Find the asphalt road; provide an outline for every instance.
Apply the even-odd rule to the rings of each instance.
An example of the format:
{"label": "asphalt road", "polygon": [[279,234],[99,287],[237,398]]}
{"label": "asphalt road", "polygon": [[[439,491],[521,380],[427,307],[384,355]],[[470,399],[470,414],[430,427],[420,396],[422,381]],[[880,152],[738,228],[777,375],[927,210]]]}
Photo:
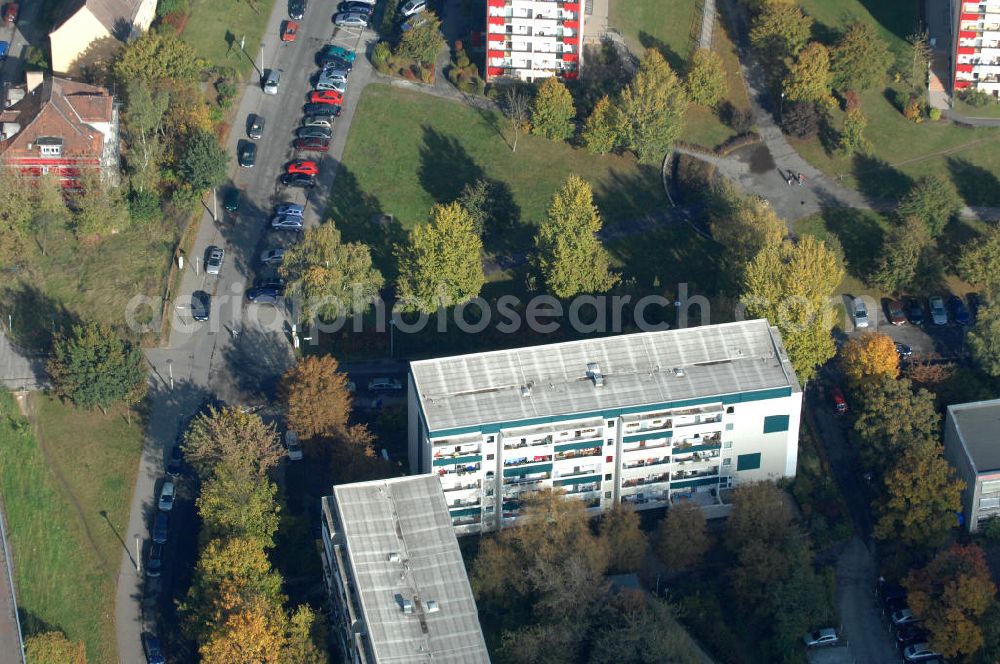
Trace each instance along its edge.
{"label": "asphalt road", "polygon": [[37,29],[37,21],[43,3],[39,1],[31,2],[22,1],[20,3],[20,14],[17,22],[13,27],[5,23],[0,24],[0,40],[9,42],[9,49],[7,58],[0,67],[0,77],[5,85],[16,85],[24,82],[24,59],[28,46],[32,44],[41,44],[45,36],[39,33]]}
{"label": "asphalt road", "polygon": [[[210,393],[232,404],[260,403],[271,397],[278,375],[294,361],[290,341],[290,323],[285,308],[244,304],[244,291],[262,272],[257,261],[260,251],[292,238],[266,229],[274,205],[281,201],[306,202],[306,225],[318,224],[334,179],[358,99],[372,72],[364,54],[374,41],[374,33],[338,30],[331,22],[332,6],[320,2],[309,3],[296,43],[283,44],[278,38],[281,21],[286,19],[286,3],[277,0],[266,31],[262,68],[283,70],[278,95],[265,95],[255,79],[245,89],[225,148],[233,156],[230,183],[244,192],[238,214],[222,216],[223,189],[218,192],[219,221],[213,220],[214,200],[209,194],[192,255],[186,257],[178,299],[167,306],[172,325],[166,346],[146,352],[150,365],[150,422],[132,501],[128,530],[130,550],[123,551],[116,600],[116,635],[120,661],[131,664],[145,661],[140,639],[141,631],[158,631],[152,617],[161,592],[177,591],[163,586],[175,576],[170,569],[147,589],[136,567],[134,542],[137,535],[143,552],[147,549],[148,529],[155,514],[155,492],[163,475],[164,461],[183,424]],[[330,151],[320,158],[310,154],[320,165],[318,184],[307,196],[302,190],[285,190],[278,181],[287,161],[297,157],[291,147],[315,65],[315,53],[323,43],[335,43],[357,50],[358,57],[348,85],[342,116],[335,122]],[[240,169],[235,160],[237,142],[246,138],[245,123],[249,113],[264,115],[266,123],[254,168]],[[171,523],[171,541],[181,538],[180,549],[189,549],[190,540],[197,537],[192,513],[181,509]],[[200,324],[191,319],[190,296],[196,290],[213,294],[210,321]],[[207,276],[203,270],[205,252],[213,244],[227,252],[220,276]],[[259,67],[260,50],[250,46],[251,56]]]}

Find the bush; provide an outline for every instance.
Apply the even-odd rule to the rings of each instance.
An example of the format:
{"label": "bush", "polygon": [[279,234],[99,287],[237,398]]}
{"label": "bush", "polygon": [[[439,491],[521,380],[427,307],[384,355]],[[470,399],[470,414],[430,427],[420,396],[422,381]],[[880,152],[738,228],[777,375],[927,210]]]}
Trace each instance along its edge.
{"label": "bush", "polygon": [[958,93],[960,99],[971,106],[978,107],[988,106],[996,101],[993,96],[986,92],[974,89],[966,89]]}
{"label": "bush", "polygon": [[464,68],[468,67],[471,63],[470,59],[464,51],[459,51],[456,56],[455,61],[456,66],[460,68]]}
{"label": "bush", "polygon": [[372,63],[376,70],[384,74],[389,72],[389,61],[391,57],[391,48],[388,42],[380,41],[375,46],[372,53]]}
{"label": "bush", "polygon": [[420,79],[423,83],[428,84],[433,84],[435,77],[435,70],[433,65],[427,67],[420,67]]}
{"label": "bush", "polygon": [[908,102],[903,113],[907,119],[919,124],[923,121],[923,105],[917,97],[911,96]]}
{"label": "bush", "polygon": [[33,70],[44,71],[48,69],[49,65],[44,50],[34,46],[28,46],[25,57],[25,65],[28,70]]}
{"label": "bush", "polygon": [[162,18],[172,14],[182,14],[186,15],[189,11],[188,0],[159,0],[156,9],[156,15]]}
{"label": "bush", "polygon": [[931,108],[928,112],[928,116],[930,120],[936,122],[941,119],[941,110],[937,108]]}
{"label": "bush", "polygon": [[895,107],[902,113],[905,111],[910,100],[910,93],[903,91],[895,91],[893,97]]}
{"label": "bush", "polygon": [[217,93],[217,103],[222,108],[230,108],[239,91],[236,81],[228,77],[222,77],[216,81],[215,86]]}
{"label": "bush", "polygon": [[152,191],[138,191],[134,190],[129,193],[128,202],[129,214],[133,222],[138,223],[147,222],[155,219],[159,216],[160,210],[160,202],[158,197]]}
{"label": "bush", "polygon": [[720,105],[719,114],[720,119],[731,128],[738,133],[744,133],[750,130],[753,124],[752,115],[748,109],[741,109],[734,106],[728,101]]}
{"label": "bush", "polygon": [[991,542],[995,542],[1000,541],[1000,517],[996,516],[992,516],[984,521],[979,526],[979,530],[986,539]]}
{"label": "bush", "polygon": [[815,104],[811,102],[792,102],[786,106],[782,116],[781,128],[785,133],[800,139],[813,138],[817,133],[819,128],[820,116]]}
{"label": "bush", "polygon": [[849,90],[844,93],[844,110],[848,112],[859,108],[860,104],[860,99],[858,93],[852,90]]}

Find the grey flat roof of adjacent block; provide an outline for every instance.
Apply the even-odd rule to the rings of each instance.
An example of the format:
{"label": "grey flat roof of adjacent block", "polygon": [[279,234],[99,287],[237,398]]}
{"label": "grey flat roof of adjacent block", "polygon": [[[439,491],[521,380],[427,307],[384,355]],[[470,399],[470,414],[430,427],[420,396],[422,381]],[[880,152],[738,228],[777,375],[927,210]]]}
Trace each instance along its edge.
{"label": "grey flat roof of adjacent block", "polygon": [[951,405],[947,407],[948,414],[954,421],[961,441],[970,460],[977,473],[994,472],[1000,470],[1000,399]]}
{"label": "grey flat roof of adjacent block", "polygon": [[[440,481],[433,474],[334,486],[333,500],[356,590],[366,631],[378,664],[433,662],[472,664],[490,661],[469,582]],[[404,600],[411,602],[412,613],[403,613]]]}
{"label": "grey flat roof of adjacent block", "polygon": [[482,424],[519,421],[783,387],[800,388],[777,329],[763,319],[658,332],[639,333],[411,362],[411,372],[428,428],[431,432]]}

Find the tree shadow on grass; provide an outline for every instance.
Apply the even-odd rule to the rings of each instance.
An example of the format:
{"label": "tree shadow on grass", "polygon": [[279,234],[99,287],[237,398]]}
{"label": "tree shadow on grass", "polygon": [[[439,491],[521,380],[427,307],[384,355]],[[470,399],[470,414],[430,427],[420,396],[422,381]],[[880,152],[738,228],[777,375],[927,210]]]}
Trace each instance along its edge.
{"label": "tree shadow on grass", "polygon": [[848,271],[852,274],[861,278],[871,274],[877,264],[884,240],[884,231],[877,214],[871,211],[840,207],[836,208],[826,207],[822,212],[825,226],[831,235],[836,237],[841,246]]}
{"label": "tree shadow on grass", "polygon": [[[14,344],[26,353],[48,353],[51,347],[53,332],[68,331],[72,326],[81,322],[78,316],[66,308],[63,303],[54,299],[34,285],[25,281],[19,281],[10,290],[5,290],[0,298],[0,309],[11,317],[4,316],[1,322],[5,332]],[[114,325],[124,323],[124,311],[121,321],[107,321]],[[7,329],[8,324],[12,326],[12,330]]]}
{"label": "tree shadow on grass", "polygon": [[423,128],[423,144],[420,148],[420,161],[419,176],[422,187],[439,203],[450,203],[458,197],[465,185],[483,177],[484,172],[455,137],[442,134],[426,124]]}
{"label": "tree shadow on grass", "polygon": [[369,246],[374,264],[390,282],[396,276],[396,262],[394,256],[394,246],[406,239],[400,223],[390,216],[385,214],[377,197],[362,190],[355,174],[342,163],[339,168],[329,205],[329,215],[341,233],[344,242],[359,242]]}
{"label": "tree shadow on grass", "polygon": [[899,199],[909,191],[913,184],[913,178],[898,170],[885,161],[873,156],[858,154],[853,157],[852,172],[856,180],[859,191],[871,200],[888,198]]}
{"label": "tree shadow on grass", "polygon": [[971,163],[965,159],[949,157],[946,162],[952,180],[966,204],[972,206],[993,206],[1000,205],[1000,182],[994,172]]}
{"label": "tree shadow on grass", "polygon": [[644,31],[640,31],[639,36],[639,41],[645,50],[651,48],[658,50],[670,66],[678,73],[686,71],[686,62],[680,55],[664,42],[658,38]]}
{"label": "tree shadow on grass", "polygon": [[594,202],[600,211],[606,227],[631,220],[637,217],[643,217],[652,212],[665,209],[669,204],[663,190],[659,167],[646,164],[638,164],[637,172],[609,171],[610,181],[594,187]]}

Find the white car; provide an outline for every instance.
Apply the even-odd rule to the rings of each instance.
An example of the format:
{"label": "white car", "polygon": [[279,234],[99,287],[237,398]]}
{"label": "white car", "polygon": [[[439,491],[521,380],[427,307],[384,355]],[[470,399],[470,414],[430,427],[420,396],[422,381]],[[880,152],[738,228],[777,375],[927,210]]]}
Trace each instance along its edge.
{"label": "white car", "polygon": [[159,510],[166,512],[172,511],[175,495],[175,486],[173,481],[168,480],[163,483],[158,502]]}
{"label": "white car", "polygon": [[217,275],[220,273],[224,257],[224,250],[216,246],[210,246],[208,252],[208,256],[205,265],[207,274],[212,275]]}
{"label": "white car", "polygon": [[426,0],[408,0],[400,9],[402,16],[409,17],[424,11],[426,8]]}
{"label": "white car", "polygon": [[811,632],[805,635],[804,640],[806,647],[819,647],[838,644],[839,638],[834,628],[823,628]]}
{"label": "white car", "polygon": [[304,212],[304,205],[286,202],[276,205],[275,214],[280,216],[283,215],[302,216]]}
{"label": "white car", "polygon": [[320,91],[333,90],[341,93],[342,95],[346,90],[346,80],[340,79],[320,77],[315,86],[315,90]]}
{"label": "white car", "polygon": [[359,27],[364,28],[368,26],[369,18],[367,15],[359,12],[338,12],[333,19],[335,25],[343,27]]}
{"label": "white car", "polygon": [[273,218],[270,224],[272,228],[279,229],[303,229],[303,224],[302,217],[297,215],[280,215]]}
{"label": "white car", "polygon": [[304,117],[302,123],[302,127],[316,127],[331,128],[332,124],[330,117],[322,116],[310,115]]}
{"label": "white car", "polygon": [[368,389],[370,392],[391,391],[397,391],[402,389],[402,385],[400,381],[394,378],[382,377],[378,377],[372,379],[368,384]]}
{"label": "white car", "polygon": [[918,643],[906,647],[903,651],[903,657],[906,662],[923,662],[940,659],[941,654],[934,651],[928,643]]}
{"label": "white car", "polygon": [[263,264],[270,264],[279,265],[283,262],[283,258],[285,250],[281,248],[276,248],[263,251],[261,254],[260,259]]}
{"label": "white car", "polygon": [[303,454],[300,445],[298,436],[296,432],[288,429],[285,434],[285,442],[287,450],[287,455],[290,461],[295,461],[303,459]]}
{"label": "white car", "polygon": [[860,297],[853,300],[853,313],[855,328],[859,329],[868,327],[869,325],[868,313],[864,301]]}
{"label": "white car", "polygon": [[942,326],[948,324],[948,315],[945,307],[943,298],[940,296],[933,296],[929,298],[931,319],[934,325]]}

